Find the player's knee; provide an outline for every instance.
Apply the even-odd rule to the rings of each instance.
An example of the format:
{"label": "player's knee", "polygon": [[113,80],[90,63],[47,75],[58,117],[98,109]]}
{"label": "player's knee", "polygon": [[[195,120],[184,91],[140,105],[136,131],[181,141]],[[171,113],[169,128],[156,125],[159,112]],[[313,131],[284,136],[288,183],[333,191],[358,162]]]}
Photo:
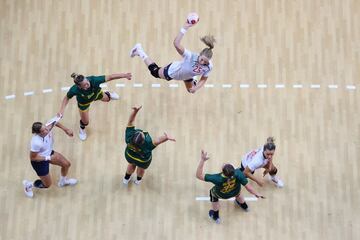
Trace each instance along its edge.
{"label": "player's knee", "polygon": [[89,124],[89,121],[88,120],[84,121],[86,120],[80,120],[80,126],[84,128]]}
{"label": "player's knee", "polygon": [[273,176],[277,174],[277,169],[274,165],[271,170],[269,172],[270,175]]}
{"label": "player's knee", "polygon": [[70,168],[71,164],[68,160],[65,160],[63,166],[66,168]]}
{"label": "player's knee", "polygon": [[153,63],[149,65],[148,68],[152,76],[154,76],[156,78],[160,78],[159,75],[159,71],[160,67],[155,63]]}

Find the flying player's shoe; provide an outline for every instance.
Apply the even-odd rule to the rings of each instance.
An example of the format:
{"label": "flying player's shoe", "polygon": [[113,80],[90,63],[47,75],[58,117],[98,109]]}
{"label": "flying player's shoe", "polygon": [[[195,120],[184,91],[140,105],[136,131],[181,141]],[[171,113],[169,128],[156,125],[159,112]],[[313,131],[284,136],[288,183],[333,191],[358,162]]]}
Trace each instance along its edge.
{"label": "flying player's shoe", "polygon": [[33,186],[32,182],[31,182],[27,180],[23,180],[22,184],[23,182],[23,184],[25,195],[30,198],[34,197],[32,196],[34,195],[32,190]]}
{"label": "flying player's shoe", "polygon": [[131,49],[130,53],[130,57],[133,58],[135,56],[140,56],[139,51],[142,51],[142,48],[140,43],[138,43]]}

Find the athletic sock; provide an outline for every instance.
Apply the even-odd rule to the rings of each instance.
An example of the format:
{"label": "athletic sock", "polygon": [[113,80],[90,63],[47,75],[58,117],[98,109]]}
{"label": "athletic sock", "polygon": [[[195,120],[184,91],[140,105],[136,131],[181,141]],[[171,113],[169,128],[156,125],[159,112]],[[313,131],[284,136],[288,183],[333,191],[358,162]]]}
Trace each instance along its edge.
{"label": "athletic sock", "polygon": [[143,178],[142,177],[137,176],[137,180],[139,181]]}
{"label": "athletic sock", "polygon": [[214,211],[213,219],[215,220],[219,218],[219,209],[218,211]]}
{"label": "athletic sock", "polygon": [[126,173],[124,178],[127,180],[130,179],[131,175],[132,174],[128,174]]}

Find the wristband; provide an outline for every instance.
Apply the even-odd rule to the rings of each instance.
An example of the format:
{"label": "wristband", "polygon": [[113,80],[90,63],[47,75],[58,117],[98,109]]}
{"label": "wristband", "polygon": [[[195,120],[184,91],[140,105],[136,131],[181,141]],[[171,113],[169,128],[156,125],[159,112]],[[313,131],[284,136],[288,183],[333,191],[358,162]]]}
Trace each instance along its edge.
{"label": "wristband", "polygon": [[51,160],[51,156],[45,156],[45,161],[47,161]]}
{"label": "wristband", "polygon": [[182,28],[181,27],[180,31],[183,35],[184,34],[188,31],[186,29]]}

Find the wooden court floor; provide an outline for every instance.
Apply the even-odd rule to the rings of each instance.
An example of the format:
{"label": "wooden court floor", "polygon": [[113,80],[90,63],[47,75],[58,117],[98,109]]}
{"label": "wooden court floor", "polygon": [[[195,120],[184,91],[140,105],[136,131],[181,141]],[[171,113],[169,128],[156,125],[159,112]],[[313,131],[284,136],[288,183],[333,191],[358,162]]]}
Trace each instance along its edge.
{"label": "wooden court floor", "polygon": [[[360,151],[360,14],[360,2],[355,0],[311,0],[293,1],[281,0],[193,1],[137,0],[90,1],[0,0],[0,103],[2,132],[0,136],[2,165],[0,172],[0,239],[249,239],[285,240],[292,239],[306,239],[351,240],[360,239],[360,166],[358,158]],[[55,149],[67,157],[72,163],[69,176],[79,179],[78,185],[61,189],[55,185],[46,190],[36,191],[33,199],[25,198],[21,183],[23,179],[35,180],[36,176],[29,162],[29,147],[31,136],[31,124],[35,121],[45,121],[55,115],[66,92],[62,88],[71,86],[70,75],[73,71],[87,75],[99,75],[120,72],[133,72],[133,81],[119,80],[107,84],[106,88],[118,92],[122,99],[108,103],[96,102],[91,105],[87,141],[81,142],[77,136],[69,138],[58,129],[55,130]],[[196,197],[206,197],[212,185],[196,180],[195,173],[202,149],[207,150],[212,158],[205,164],[205,171],[211,173],[220,171],[222,164],[227,162],[239,166],[241,156],[251,149],[261,146],[268,136],[275,136],[277,147],[274,161],[286,186],[281,190],[268,182],[263,188],[253,185],[267,199],[249,202],[250,212],[245,213],[228,201],[221,202],[221,225],[211,222],[207,216],[210,205],[208,201],[196,201]],[[201,21],[186,33],[182,43],[187,48],[196,52],[204,47],[198,38],[211,32],[217,40],[213,60],[214,68],[208,80],[209,85],[193,95],[186,92],[182,82],[168,82],[153,78],[139,58],[132,59],[127,55],[134,44],[141,41],[146,53],[162,66],[180,58],[171,44],[190,10],[198,12]],[[136,126],[149,131],[152,136],[160,136],[165,131],[176,138],[176,143],[168,142],[153,151],[153,161],[140,186],[130,185],[126,188],[121,184],[127,163],[124,157],[124,133],[131,106],[143,106],[135,122]],[[74,98],[66,108],[63,124],[78,133],[79,114]],[[52,166],[51,171],[54,183],[59,179],[59,168]]]}

